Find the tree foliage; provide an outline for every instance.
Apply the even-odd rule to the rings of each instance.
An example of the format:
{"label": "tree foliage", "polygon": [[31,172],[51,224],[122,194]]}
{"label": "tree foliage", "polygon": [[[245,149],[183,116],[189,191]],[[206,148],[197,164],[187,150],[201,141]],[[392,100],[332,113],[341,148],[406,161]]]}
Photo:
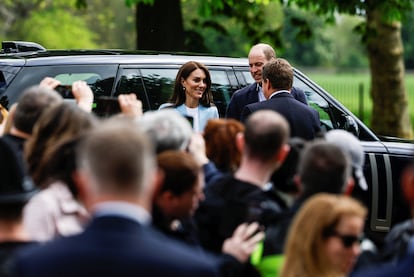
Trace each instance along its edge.
{"label": "tree foliage", "polygon": [[413,138],[413,131],[409,116],[407,94],[404,83],[405,70],[403,60],[403,46],[401,36],[401,21],[408,10],[412,9],[412,0],[367,0],[363,1],[357,0],[340,1],[332,0],[288,0],[288,4],[295,4],[302,8],[312,11],[325,16],[328,21],[333,19],[336,13],[344,13],[354,15],[362,15],[366,20],[356,29],[361,32],[363,40],[366,44],[371,74],[371,95],[373,102],[373,114],[371,126],[375,130],[377,134],[409,138]]}
{"label": "tree foliage", "polygon": [[0,22],[1,31],[0,38],[6,38],[9,40],[30,40],[38,42],[48,48],[71,48],[82,45],[85,48],[96,48],[97,44],[94,41],[95,36],[88,28],[84,19],[77,17],[81,12],[73,8],[73,3],[69,3],[65,0],[45,1],[47,0],[37,0],[17,1],[5,0],[0,3],[0,13],[4,20]]}

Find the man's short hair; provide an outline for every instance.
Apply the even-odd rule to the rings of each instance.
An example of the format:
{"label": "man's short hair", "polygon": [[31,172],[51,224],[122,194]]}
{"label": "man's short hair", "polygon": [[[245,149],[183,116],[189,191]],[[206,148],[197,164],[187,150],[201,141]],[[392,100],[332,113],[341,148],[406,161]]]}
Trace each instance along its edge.
{"label": "man's short hair", "polygon": [[102,122],[98,128],[94,128],[80,143],[77,153],[78,159],[78,167],[85,169],[96,180],[97,191],[124,194],[139,193],[149,182],[149,177],[154,172],[156,165],[154,148],[147,135],[129,119],[115,117]]}
{"label": "man's short hair", "polygon": [[21,131],[25,133],[31,134],[34,126],[41,114],[46,108],[59,102],[64,100],[57,92],[52,89],[46,87],[36,86],[32,86],[24,91],[17,102],[18,103],[13,117],[13,123],[14,127]]}
{"label": "man's short hair", "polygon": [[251,157],[259,158],[264,161],[271,159],[280,149],[283,144],[287,143],[289,136],[290,130],[288,122],[283,116],[276,112],[271,110],[260,110],[255,112],[250,116],[248,118],[245,125],[244,137],[245,141],[247,154]]}
{"label": "man's short hair", "polygon": [[263,53],[267,61],[269,61],[272,59],[276,58],[276,53],[274,49],[268,44],[264,43],[260,43],[255,45],[251,48],[251,50],[258,49],[262,50]]}
{"label": "man's short hair", "polygon": [[291,90],[293,83],[293,75],[294,77],[293,69],[287,60],[281,58],[273,59],[264,65],[262,75],[264,80],[269,81],[274,89],[283,90]]}
{"label": "man's short hair", "polygon": [[298,171],[304,191],[304,194],[308,196],[321,192],[333,193],[338,194],[342,194],[351,175],[351,164],[348,156],[339,146],[321,139],[317,139],[305,145],[298,167]]}

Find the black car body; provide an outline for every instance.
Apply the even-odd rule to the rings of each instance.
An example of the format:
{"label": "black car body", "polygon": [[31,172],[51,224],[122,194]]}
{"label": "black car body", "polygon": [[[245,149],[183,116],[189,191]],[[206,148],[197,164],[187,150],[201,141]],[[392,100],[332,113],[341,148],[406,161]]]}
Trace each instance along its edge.
{"label": "black car body", "polygon": [[[22,91],[29,86],[37,84],[46,76],[54,77],[64,84],[69,84],[78,79],[85,80],[92,88],[96,99],[105,96],[116,96],[120,94],[134,92],[142,102],[144,111],[157,109],[160,105],[168,100],[172,93],[176,73],[181,65],[190,60],[201,62],[209,68],[212,79],[212,90],[215,103],[219,110],[220,116],[224,116],[227,104],[235,91],[253,82],[246,58],[215,57],[211,56],[145,53],[114,50],[84,50],[48,51],[43,48],[29,47],[28,52],[19,52],[19,43],[8,43],[9,53],[0,54],[0,101],[7,106],[17,101]],[[414,151],[413,142],[392,138],[378,137],[362,122],[326,91],[295,68],[294,86],[302,88],[305,92],[309,105],[319,112],[323,130],[344,129],[355,134],[362,142],[366,155],[364,172],[369,187],[367,191],[359,191],[359,196],[370,210],[367,222],[367,231],[374,238],[380,238],[396,223],[408,218],[410,214],[401,194],[400,185],[400,175],[407,163],[413,160]]]}

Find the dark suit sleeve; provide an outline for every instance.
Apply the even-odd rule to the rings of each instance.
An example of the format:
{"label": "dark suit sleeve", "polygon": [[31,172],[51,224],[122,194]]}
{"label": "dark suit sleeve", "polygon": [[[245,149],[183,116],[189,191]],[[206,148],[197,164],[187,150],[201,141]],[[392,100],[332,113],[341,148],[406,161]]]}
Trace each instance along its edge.
{"label": "dark suit sleeve", "polygon": [[305,104],[306,105],[308,105],[307,99],[305,94],[303,90],[300,88],[296,87],[292,87],[291,93],[294,98],[299,101]]}
{"label": "dark suit sleeve", "polygon": [[312,108],[313,112],[315,118],[314,123],[315,136],[316,135],[321,132],[321,128],[320,119],[319,113],[315,110],[313,109]]}
{"label": "dark suit sleeve", "polygon": [[226,118],[232,118],[238,120],[240,120],[238,110],[238,106],[237,95],[235,95],[239,92],[237,90],[232,96],[229,103],[227,107],[226,114]]}
{"label": "dark suit sleeve", "polygon": [[247,119],[251,114],[253,112],[249,106],[251,105],[248,105],[244,107],[241,114],[240,120],[243,124],[244,123],[248,120]]}

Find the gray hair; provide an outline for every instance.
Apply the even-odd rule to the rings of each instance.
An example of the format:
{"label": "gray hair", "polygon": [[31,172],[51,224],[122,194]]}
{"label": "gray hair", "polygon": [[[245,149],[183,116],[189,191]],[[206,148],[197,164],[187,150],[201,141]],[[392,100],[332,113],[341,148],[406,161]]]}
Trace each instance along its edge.
{"label": "gray hair", "polygon": [[154,111],[148,111],[140,118],[136,122],[149,136],[155,145],[157,153],[167,150],[185,150],[189,143],[193,132],[191,125],[179,112],[172,108],[163,109]]}

